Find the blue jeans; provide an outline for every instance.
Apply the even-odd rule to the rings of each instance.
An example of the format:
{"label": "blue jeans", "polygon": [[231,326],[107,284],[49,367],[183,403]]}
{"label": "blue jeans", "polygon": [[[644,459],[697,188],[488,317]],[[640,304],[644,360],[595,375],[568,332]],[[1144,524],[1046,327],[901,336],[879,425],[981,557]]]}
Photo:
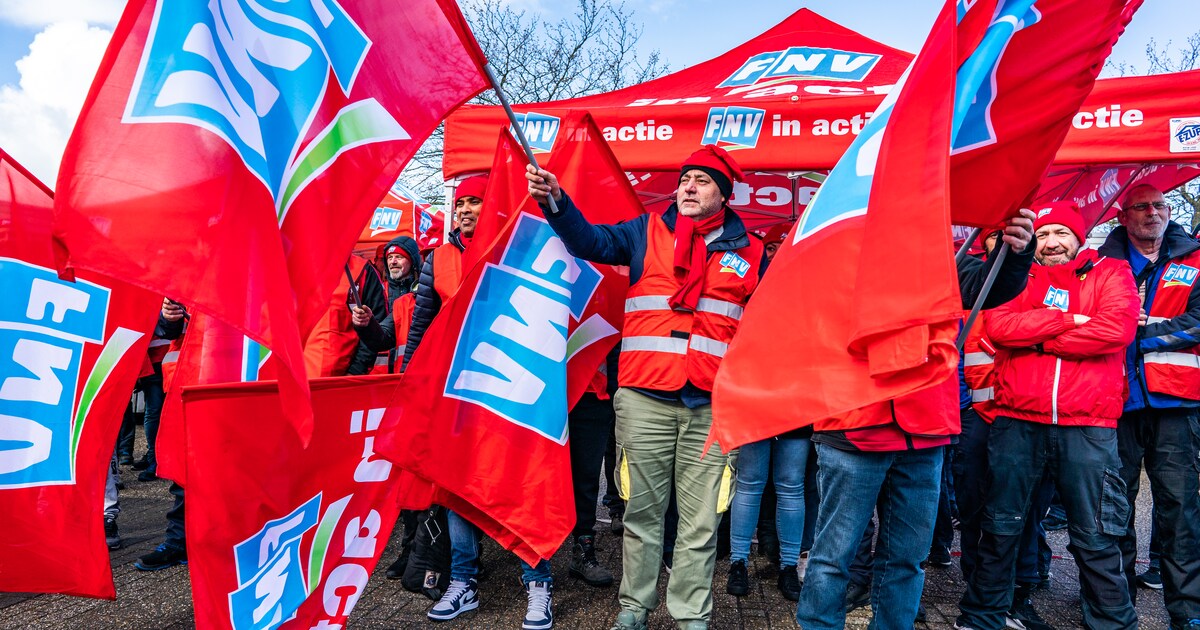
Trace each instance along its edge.
{"label": "blue jeans", "polygon": [[924,581],[924,572],[920,566],[930,547],[940,492],[943,451],[937,448],[898,452],[867,452],[845,451],[818,442],[817,450],[820,463],[818,478],[820,501],[815,542],[810,554],[807,573],[797,610],[797,622],[806,630],[841,629],[845,624],[845,595],[849,579],[849,567],[873,512],[878,508],[879,530],[875,551],[874,572],[871,604],[875,614],[869,627],[874,630],[912,630],[916,618]]}
{"label": "blue jeans", "polygon": [[[471,523],[453,511],[447,509],[448,525],[451,547],[451,580],[467,581],[476,578],[479,572],[479,530]],[[522,582],[527,585],[531,582],[553,582],[550,563],[546,560],[542,560],[534,567],[522,560],[521,564],[523,573]]]}
{"label": "blue jeans", "polygon": [[772,471],[777,498],[776,518],[782,566],[790,566],[798,563],[803,535],[805,509],[804,483],[810,440],[802,438],[772,439],[742,445],[737,458],[737,482],[731,510],[731,561],[746,561],[749,555],[753,533],[758,522],[762,495],[768,478],[768,470]]}
{"label": "blue jeans", "polygon": [[159,425],[159,421],[165,397],[162,380],[160,377],[146,377],[141,380],[145,403],[143,424],[147,442],[146,460],[149,465],[148,470],[152,473],[156,473],[157,468],[156,455],[156,438]]}
{"label": "blue jeans", "polygon": [[1011,607],[1021,535],[1029,518],[1029,507],[1047,471],[1054,481],[1067,513],[1070,550],[1079,569],[1083,623],[1086,628],[1137,628],[1137,620],[1121,565],[1122,557],[1117,538],[1124,533],[1130,515],[1124,484],[1119,475],[1116,428],[1050,425],[998,416],[993,424],[988,440],[990,469],[975,571],[960,602],[960,624],[981,630],[999,630],[1005,627],[1005,614]]}

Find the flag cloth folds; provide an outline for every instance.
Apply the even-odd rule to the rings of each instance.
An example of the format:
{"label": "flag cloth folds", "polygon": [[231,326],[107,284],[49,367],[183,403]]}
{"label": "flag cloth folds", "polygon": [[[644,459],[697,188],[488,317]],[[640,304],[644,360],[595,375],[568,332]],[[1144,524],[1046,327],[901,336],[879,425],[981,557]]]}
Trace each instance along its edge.
{"label": "flag cloth folds", "polygon": [[[399,514],[401,495],[400,470],[374,453],[374,442],[386,407],[401,379],[399,375],[315,379],[310,383],[315,420],[312,443],[302,445],[279,405],[276,383],[248,383],[188,388],[182,399],[188,446],[187,522],[188,550],[197,627],[210,628],[343,627],[387,544]],[[264,445],[269,445],[270,457],[264,457]]]}
{"label": "flag cloth folds", "polygon": [[[486,203],[497,203],[494,190],[528,190],[524,177],[526,160],[509,133],[503,133],[483,213],[510,217],[431,325],[410,364],[396,400],[403,403],[390,411],[376,449],[385,457],[447,491],[438,501],[458,512],[531,564],[553,555],[571,531],[574,517],[567,426],[567,411],[582,394],[606,354],[617,341],[629,279],[614,268],[581,261],[569,255],[526,192],[519,205],[509,209],[488,209]],[[548,166],[573,193],[592,222],[615,222],[636,216],[640,209],[636,196],[589,116],[571,116],[560,137],[556,158]]]}
{"label": "flag cloth folds", "polygon": [[[890,93],[823,185],[778,253],[745,313],[739,331],[721,365],[715,387],[713,437],[728,449],[934,386],[953,376],[958,358],[955,344],[962,309],[952,257],[950,222],[989,226],[1014,213],[1037,185],[1088,90],[1098,70],[1137,3],[1124,0],[983,0],[973,3],[947,1],[923,49],[896,90]],[[985,162],[1006,162],[1003,177],[973,167]],[[977,195],[985,179],[994,196]],[[1021,98],[1010,98],[1007,91],[1020,87]],[[1071,84],[1061,92],[1054,81]]]}
{"label": "flag cloth folds", "polygon": [[272,3],[269,9],[258,2],[134,0],[127,4],[67,146],[59,177],[54,229],[60,270],[89,269],[123,279],[169,296],[230,325],[270,348],[279,362],[285,403],[303,433],[311,422],[301,343],[324,310],[355,240],[403,166],[446,113],[484,88],[483,58],[454,2],[447,0],[376,0]]}
{"label": "flag cloth folds", "polygon": [[115,439],[136,380],[142,368],[161,299],[152,293],[88,271],[78,274],[74,283],[57,278],[50,233],[53,200],[50,190],[0,150],[0,292],[5,296],[0,302],[0,514],[4,514],[4,534],[0,541],[0,592],[54,592],[93,597],[115,598],[109,554],[103,528],[104,490]]}

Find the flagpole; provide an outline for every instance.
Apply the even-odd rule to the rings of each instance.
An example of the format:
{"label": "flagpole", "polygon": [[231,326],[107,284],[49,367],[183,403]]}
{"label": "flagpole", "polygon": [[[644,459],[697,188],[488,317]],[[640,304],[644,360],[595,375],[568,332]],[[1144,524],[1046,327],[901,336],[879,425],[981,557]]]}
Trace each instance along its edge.
{"label": "flagpole", "polygon": [[957,342],[957,348],[961,353],[970,330],[978,316],[993,286],[1004,261],[1012,248],[1007,242],[1003,242],[995,257],[990,270],[969,315],[965,321]]}
{"label": "flagpole", "polygon": [[956,265],[962,261],[966,256],[970,248],[971,244],[977,240],[982,231],[982,228],[974,228],[956,254],[955,259]]}
{"label": "flagpole", "polygon": [[344,267],[345,274],[349,282],[350,292],[356,308],[361,308],[363,305],[359,291],[351,272],[348,263]]}
{"label": "flagpole", "polygon": [[[498,97],[502,106],[505,111],[514,130],[518,141],[522,147],[528,160],[535,168],[539,168],[531,146],[526,137],[522,126],[518,122],[515,114],[507,97],[501,88],[500,83],[495,74],[492,66],[489,62],[484,65],[484,70],[487,77]],[[552,195],[548,195],[547,199],[552,215],[559,212],[556,202]]]}

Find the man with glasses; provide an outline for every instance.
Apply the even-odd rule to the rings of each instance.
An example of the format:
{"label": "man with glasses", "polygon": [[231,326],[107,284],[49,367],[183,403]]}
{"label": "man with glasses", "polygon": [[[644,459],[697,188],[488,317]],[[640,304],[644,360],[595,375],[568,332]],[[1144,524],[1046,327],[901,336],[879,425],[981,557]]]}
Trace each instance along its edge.
{"label": "man with glasses", "polygon": [[[1200,443],[1200,282],[1200,245],[1182,226],[1170,220],[1171,210],[1161,191],[1146,183],[1131,188],[1117,217],[1121,225],[1111,233],[1099,251],[1100,255],[1128,260],[1143,304],[1135,340],[1126,351],[1126,368],[1130,391],[1117,429],[1122,478],[1127,486],[1130,507],[1134,507],[1144,460],[1154,501],[1153,517],[1162,548],[1161,568],[1164,598],[1173,628],[1200,628],[1200,477],[1197,459]],[[1137,551],[1133,514],[1121,543],[1124,567],[1132,598],[1136,597],[1134,568]]]}

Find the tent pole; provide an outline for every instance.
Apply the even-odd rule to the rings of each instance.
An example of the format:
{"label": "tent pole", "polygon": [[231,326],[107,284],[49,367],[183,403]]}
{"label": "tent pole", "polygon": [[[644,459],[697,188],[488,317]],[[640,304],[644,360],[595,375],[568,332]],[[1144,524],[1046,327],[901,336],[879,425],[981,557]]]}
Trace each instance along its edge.
{"label": "tent pole", "polygon": [[1061,195],[1057,196],[1055,200],[1060,201],[1064,199],[1070,194],[1081,179],[1091,170],[1090,167],[1084,166],[1068,184]]}
{"label": "tent pole", "polygon": [[[502,89],[491,64],[489,62],[484,65],[484,70],[491,85],[502,105],[530,164],[536,168],[540,168],[522,127],[518,122],[515,114],[507,97]],[[548,195],[547,200],[552,214],[557,214],[559,210],[556,202],[552,195]]]}
{"label": "tent pole", "polygon": [[955,261],[956,265],[966,257],[972,243],[976,241],[982,232],[982,228],[973,228],[973,230],[955,255]]}
{"label": "tent pole", "polygon": [[970,314],[965,321],[956,344],[959,351],[961,353],[970,330],[978,316],[993,286],[1000,269],[1011,248],[1008,243],[1004,242],[995,256],[994,260]]}

